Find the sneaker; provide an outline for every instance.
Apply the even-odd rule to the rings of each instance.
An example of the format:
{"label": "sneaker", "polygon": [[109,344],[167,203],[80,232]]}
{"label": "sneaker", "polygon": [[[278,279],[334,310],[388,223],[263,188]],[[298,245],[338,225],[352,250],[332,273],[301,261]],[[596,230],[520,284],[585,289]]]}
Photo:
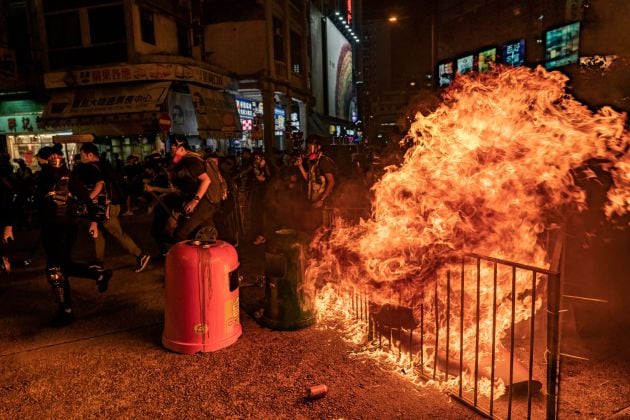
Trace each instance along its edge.
{"label": "sneaker", "polygon": [[133,211],[127,210],[129,211],[127,211],[121,215],[125,216],[130,216],[134,215]]}
{"label": "sneaker", "polygon": [[144,270],[146,267],[151,257],[147,254],[141,254],[140,256],[136,257],[136,268],[134,272],[138,273]]}
{"label": "sneaker", "polygon": [[94,261],[90,263],[89,266],[90,269],[94,269],[100,271],[104,271],[104,263],[100,261]]}
{"label": "sneaker", "polygon": [[263,236],[259,235],[259,237],[258,235],[253,243],[254,245],[258,245],[263,244],[267,241],[266,240]]}
{"label": "sneaker", "polygon": [[72,323],[75,319],[75,318],[70,308],[65,310],[60,310],[55,317],[52,322],[53,327],[59,328],[64,327]]}
{"label": "sneaker", "polygon": [[112,270],[108,269],[102,271],[99,277],[96,281],[99,293],[103,293],[107,291],[108,288],[108,284],[113,274]]}

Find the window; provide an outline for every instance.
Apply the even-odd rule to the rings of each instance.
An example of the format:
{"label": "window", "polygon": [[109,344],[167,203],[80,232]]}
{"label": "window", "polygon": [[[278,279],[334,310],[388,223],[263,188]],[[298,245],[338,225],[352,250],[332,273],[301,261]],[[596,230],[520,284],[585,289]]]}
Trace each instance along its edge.
{"label": "window", "polygon": [[76,10],[72,12],[51,15],[46,18],[46,28],[48,39],[48,44],[49,48],[63,48],[81,46],[81,31],[79,14]]}
{"label": "window", "polygon": [[122,4],[116,6],[92,8],[88,10],[90,37],[90,41],[91,45],[123,41],[126,41],[126,34],[124,13]]}
{"label": "window", "polygon": [[291,69],[292,73],[297,74],[302,74],[302,37],[294,31],[290,31],[290,35],[291,65]]}
{"label": "window", "polygon": [[274,55],[274,59],[281,62],[285,61],[284,44],[284,39],[283,24],[281,20],[277,17],[273,17],[273,39]]}
{"label": "window", "polygon": [[145,9],[140,9],[140,15],[141,37],[142,41],[149,44],[156,45],[155,35],[154,18],[154,13]]}

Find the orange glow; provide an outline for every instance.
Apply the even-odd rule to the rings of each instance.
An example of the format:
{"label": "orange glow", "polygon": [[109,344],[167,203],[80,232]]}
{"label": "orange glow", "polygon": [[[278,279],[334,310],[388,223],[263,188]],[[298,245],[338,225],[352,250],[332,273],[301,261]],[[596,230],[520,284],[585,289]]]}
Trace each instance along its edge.
{"label": "orange glow", "polygon": [[398,22],[398,17],[396,16],[390,16],[388,19],[388,20],[390,23],[394,23]]}
{"label": "orange glow", "polygon": [[[408,135],[415,145],[407,151],[402,166],[391,167],[374,187],[371,217],[354,226],[338,221],[336,228],[313,241],[313,257],[307,269],[307,285],[317,296],[317,307],[322,317],[351,329],[348,333],[355,343],[365,342],[365,325],[350,325],[348,290],[363,294],[378,305],[391,303],[412,309],[417,321],[423,305],[425,323],[435,323],[435,312],[440,325],[445,324],[445,281],[445,272],[459,273],[456,257],[467,251],[543,268],[548,268],[550,251],[545,248],[545,235],[557,230],[567,209],[585,210],[586,193],[575,184],[572,174],[587,161],[594,158],[607,160],[604,166],[616,183],[603,210],[608,216],[623,215],[630,209],[630,161],[627,154],[630,136],[624,129],[625,115],[606,107],[593,112],[565,92],[566,77],[558,72],[520,67],[499,68],[487,73],[460,76],[444,94],[443,103],[430,115],[417,114]],[[470,366],[478,338],[480,360],[488,359],[492,349],[493,269],[489,263],[480,265],[480,286],[466,284],[463,291],[457,280],[450,285],[452,315],[459,318],[459,299],[464,295],[463,334],[464,365]],[[496,344],[497,359],[508,357],[501,340],[510,332],[512,306],[512,270],[505,268],[498,271]],[[531,299],[532,272],[520,271],[516,275],[516,323],[530,318],[533,304],[537,310],[542,306],[541,294],[535,303]],[[449,338],[450,358],[459,356],[459,323],[451,321]],[[478,385],[483,395],[489,395],[490,383],[485,372],[480,368],[483,379]],[[432,366],[435,351],[428,346],[423,357],[424,366]],[[477,337],[475,301],[478,292],[480,296],[479,333]],[[467,367],[463,373],[465,386],[471,389],[472,373]],[[466,267],[466,278],[476,278],[476,267]],[[443,332],[439,338],[439,348],[445,349],[446,338]],[[539,275],[536,286],[543,286],[546,278]],[[502,383],[496,384],[495,397],[499,397]],[[419,360],[407,361],[417,367]]]}

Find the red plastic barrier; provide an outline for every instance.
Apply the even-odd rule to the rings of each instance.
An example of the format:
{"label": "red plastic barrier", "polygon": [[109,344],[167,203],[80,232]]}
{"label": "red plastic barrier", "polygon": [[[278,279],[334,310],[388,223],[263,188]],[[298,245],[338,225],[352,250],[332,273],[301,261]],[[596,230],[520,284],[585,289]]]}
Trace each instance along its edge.
{"label": "red plastic barrier", "polygon": [[243,332],[239,320],[238,258],[236,250],[228,243],[221,241],[212,242],[200,241],[183,241],[173,246],[166,255],[165,320],[162,342],[165,347],[176,352],[189,354],[215,351],[233,344]]}

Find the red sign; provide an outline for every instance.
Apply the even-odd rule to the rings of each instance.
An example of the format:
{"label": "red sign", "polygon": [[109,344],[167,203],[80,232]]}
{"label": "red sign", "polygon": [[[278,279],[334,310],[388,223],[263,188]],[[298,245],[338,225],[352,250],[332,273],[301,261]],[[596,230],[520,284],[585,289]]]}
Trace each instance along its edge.
{"label": "red sign", "polygon": [[171,119],[168,113],[162,113],[159,118],[159,126],[161,130],[167,132],[170,130],[172,123]]}

